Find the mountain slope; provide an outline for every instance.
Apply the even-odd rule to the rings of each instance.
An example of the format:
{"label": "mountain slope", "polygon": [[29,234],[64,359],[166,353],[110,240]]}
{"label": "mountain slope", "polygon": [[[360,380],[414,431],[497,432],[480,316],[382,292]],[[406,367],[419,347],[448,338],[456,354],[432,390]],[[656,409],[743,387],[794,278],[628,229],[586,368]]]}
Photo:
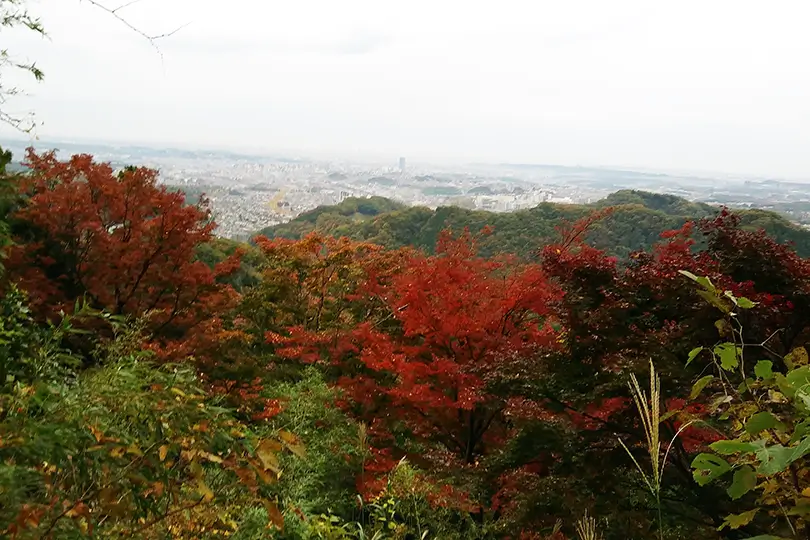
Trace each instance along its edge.
{"label": "mountain slope", "polygon": [[[541,246],[556,237],[556,227],[564,220],[572,221],[585,216],[597,209],[612,206],[616,209],[613,214],[595,225],[588,235],[588,242],[619,257],[626,257],[633,251],[648,247],[657,241],[663,231],[681,227],[686,221],[710,217],[720,209],[703,203],[694,203],[678,197],[624,189],[590,205],[543,203],[534,208],[508,213],[469,210],[456,207],[440,207],[434,210],[424,207],[407,207],[380,197],[368,199],[348,199],[339,205],[322,207],[302,215],[287,223],[264,229],[259,233],[271,237],[298,238],[314,230],[327,234],[374,242],[393,248],[408,245],[432,250],[435,245],[439,232],[446,227],[458,230],[468,227],[475,232],[489,224],[494,232],[481,243],[481,252],[486,255],[501,252],[530,256]],[[800,255],[810,256],[810,232],[792,224],[776,213],[760,210],[739,211],[744,228],[763,229],[781,242],[793,242]],[[361,212],[359,200],[365,203]]]}

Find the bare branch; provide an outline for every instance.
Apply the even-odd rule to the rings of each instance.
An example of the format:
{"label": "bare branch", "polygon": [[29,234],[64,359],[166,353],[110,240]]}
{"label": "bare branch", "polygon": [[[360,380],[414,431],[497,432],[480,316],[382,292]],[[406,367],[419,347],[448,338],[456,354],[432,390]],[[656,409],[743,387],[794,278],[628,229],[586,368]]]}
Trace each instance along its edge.
{"label": "bare branch", "polygon": [[142,0],[132,0],[112,10],[113,12],[114,13],[124,9],[132,5],[141,1]]}
{"label": "bare branch", "polygon": [[163,60],[163,54],[156,42],[172,36],[190,24],[190,22],[180,26],[169,32],[161,34],[153,35],[148,34],[131,23],[126,18],[119,14],[120,11],[140,1],[141,0],[131,0],[115,8],[110,8],[96,0],[84,0],[88,3],[108,13],[128,28],[148,41]]}

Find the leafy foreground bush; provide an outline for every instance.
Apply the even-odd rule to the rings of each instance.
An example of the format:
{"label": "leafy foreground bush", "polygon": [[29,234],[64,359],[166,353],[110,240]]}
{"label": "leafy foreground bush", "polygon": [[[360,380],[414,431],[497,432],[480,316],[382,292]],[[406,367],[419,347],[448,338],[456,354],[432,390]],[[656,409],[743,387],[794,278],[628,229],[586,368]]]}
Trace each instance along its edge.
{"label": "leafy foreground bush", "polygon": [[[438,515],[425,501],[415,471],[405,464],[397,468],[380,500],[364,507],[356,498],[355,479],[366,455],[364,427],[348,419],[334,404],[334,394],[318,371],[310,368],[297,383],[281,383],[262,391],[265,398],[285,404],[281,413],[270,422],[249,425],[205,391],[191,366],[157,365],[141,347],[140,331],[122,320],[81,307],[56,326],[38,327],[29,319],[25,296],[14,288],[1,300],[0,342],[5,380],[0,397],[0,530],[12,538],[287,538],[291,539],[342,538],[428,538],[429,532],[442,530]],[[68,336],[86,335],[76,324],[86,317],[106,319],[116,330],[117,338],[94,351],[95,367],[81,370],[82,359],[62,346]]]}
{"label": "leafy foreground bush", "polygon": [[[286,445],[282,440],[258,437],[199,389],[196,375],[188,367],[150,364],[148,354],[140,350],[138,333],[117,323],[119,334],[115,341],[95,351],[100,366],[76,373],[70,369],[78,360],[57,346],[66,334],[77,332],[70,317],[60,326],[42,330],[16,323],[25,322],[24,302],[6,296],[2,340],[7,377],[0,401],[0,531],[17,538],[125,537],[228,537],[250,513],[244,509],[262,509],[265,522],[281,526],[281,515],[267,488],[279,476],[278,456]],[[58,378],[39,377],[36,366],[60,367],[65,376]]]}
{"label": "leafy foreground bush", "polygon": [[741,530],[762,540],[810,537],[810,471],[807,467],[807,457],[810,453],[810,367],[806,349],[798,346],[785,356],[775,353],[769,345],[770,339],[760,343],[746,341],[745,312],[757,306],[748,299],[735,297],[731,292],[718,290],[710,280],[685,273],[698,283],[701,294],[723,314],[716,324],[721,337],[713,348],[696,348],[689,354],[689,361],[706,358],[713,373],[699,379],[692,392],[693,397],[712,392],[709,411],[713,421],[724,427],[729,436],[710,444],[711,451],[699,454],[692,463],[695,481],[702,486],[712,483],[724,484],[729,497],[738,503],[737,512],[726,517],[719,529]]}

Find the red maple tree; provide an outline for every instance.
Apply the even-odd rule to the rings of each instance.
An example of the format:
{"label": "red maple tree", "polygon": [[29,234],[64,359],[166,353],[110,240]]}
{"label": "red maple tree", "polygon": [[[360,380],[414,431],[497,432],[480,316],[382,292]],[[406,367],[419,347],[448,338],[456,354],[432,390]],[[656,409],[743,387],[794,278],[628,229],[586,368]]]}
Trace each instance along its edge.
{"label": "red maple tree", "polygon": [[170,353],[186,353],[186,347],[178,347],[178,340],[197,332],[197,338],[219,329],[217,314],[234,299],[232,288],[217,282],[217,276],[237,269],[239,253],[212,270],[194,257],[196,247],[210,240],[215,227],[205,200],[196,205],[186,204],[184,195],[159,185],[157,170],[130,167],[116,173],[108,163],[96,163],[90,155],[76,155],[65,161],[58,160],[54,152],[38,154],[29,148],[26,165],[31,169],[19,185],[26,204],[14,215],[17,243],[9,254],[10,278],[18,281],[30,294],[33,307],[45,317],[64,311],[69,312],[77,299],[86,298],[93,306],[117,314],[139,316],[151,314],[151,329]]}
{"label": "red maple tree", "polygon": [[[510,401],[521,394],[521,382],[527,375],[529,359],[555,346],[557,334],[550,326],[551,305],[561,293],[547,281],[539,266],[515,261],[484,259],[476,255],[476,239],[468,231],[456,238],[445,230],[439,239],[436,256],[414,255],[380,294],[397,325],[384,330],[370,324],[362,324],[347,336],[360,363],[360,373],[341,378],[340,385],[371,414],[372,428],[383,419],[404,423],[419,439],[437,442],[465,463],[471,463],[484,451],[488,433],[502,421]],[[390,426],[380,426],[385,432]]]}

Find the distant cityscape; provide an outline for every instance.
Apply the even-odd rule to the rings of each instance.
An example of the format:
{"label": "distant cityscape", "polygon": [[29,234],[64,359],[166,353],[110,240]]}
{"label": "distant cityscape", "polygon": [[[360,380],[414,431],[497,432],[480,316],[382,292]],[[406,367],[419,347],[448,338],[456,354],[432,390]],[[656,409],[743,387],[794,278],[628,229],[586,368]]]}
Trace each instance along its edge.
{"label": "distant cityscape", "polygon": [[[159,169],[162,183],[184,190],[192,198],[204,195],[210,199],[218,226],[217,235],[246,241],[259,229],[289,220],[301,213],[321,205],[337,204],[348,197],[382,196],[410,205],[421,205],[433,208],[444,205],[499,212],[530,208],[544,202],[573,203],[591,203],[621,189],[634,189],[677,195],[692,201],[777,211],[798,224],[810,228],[810,184],[766,178],[734,176],[700,176],[602,168],[523,164],[475,164],[448,166],[423,164],[406,156],[392,156],[390,164],[316,160],[255,155],[243,155],[225,151],[200,151],[46,141],[32,143],[39,150],[58,149],[61,158],[78,153],[88,153],[115,166],[141,165]],[[0,141],[0,145],[21,159],[30,141]]]}

